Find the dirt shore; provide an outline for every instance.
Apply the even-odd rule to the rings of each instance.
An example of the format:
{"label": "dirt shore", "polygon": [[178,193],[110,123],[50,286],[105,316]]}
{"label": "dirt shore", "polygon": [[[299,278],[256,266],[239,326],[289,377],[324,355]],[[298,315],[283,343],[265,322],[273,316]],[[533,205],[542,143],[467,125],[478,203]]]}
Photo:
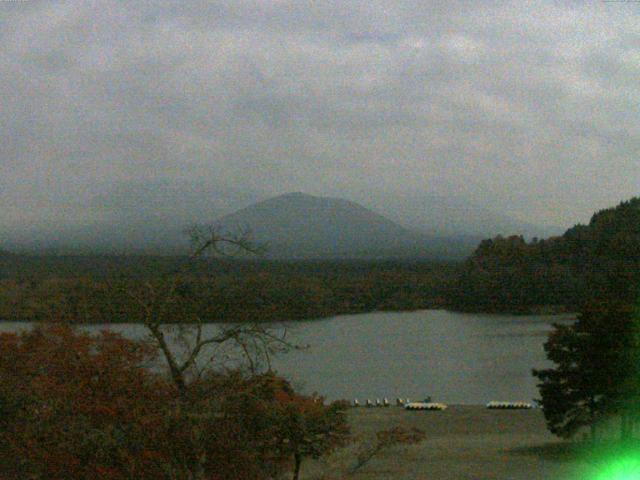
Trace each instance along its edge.
{"label": "dirt shore", "polygon": [[349,414],[353,431],[363,439],[370,438],[378,431],[398,426],[419,428],[425,431],[427,439],[419,444],[406,447],[395,447],[382,453],[359,471],[351,476],[344,473],[349,464],[353,464],[355,456],[355,446],[331,457],[323,466],[309,464],[303,478],[319,478],[320,469],[332,468],[333,474],[329,478],[348,478],[356,480],[406,479],[437,480],[487,480],[491,479],[510,480],[574,480],[590,478],[586,466],[577,461],[573,455],[566,454],[568,445],[550,434],[546,429],[542,413],[539,409],[525,410],[489,410],[481,406],[451,406],[445,411],[423,411],[409,412],[398,407],[378,408],[353,408]]}

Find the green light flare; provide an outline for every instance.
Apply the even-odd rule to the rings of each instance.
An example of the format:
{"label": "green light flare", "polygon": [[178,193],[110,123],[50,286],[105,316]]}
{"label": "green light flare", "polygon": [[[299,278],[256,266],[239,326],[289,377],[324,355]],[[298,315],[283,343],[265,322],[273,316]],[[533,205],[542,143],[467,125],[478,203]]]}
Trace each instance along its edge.
{"label": "green light flare", "polygon": [[592,480],[640,480],[640,455],[637,453],[634,454],[613,459],[610,463],[604,465],[603,467]]}

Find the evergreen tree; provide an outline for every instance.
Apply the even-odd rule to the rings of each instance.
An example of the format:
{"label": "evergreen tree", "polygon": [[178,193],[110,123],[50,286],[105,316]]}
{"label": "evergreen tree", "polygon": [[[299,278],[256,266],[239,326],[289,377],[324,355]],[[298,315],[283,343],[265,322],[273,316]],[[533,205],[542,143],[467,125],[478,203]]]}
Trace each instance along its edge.
{"label": "evergreen tree", "polygon": [[623,418],[621,436],[629,436],[640,399],[640,360],[638,328],[638,320],[633,309],[627,301],[599,299],[586,305],[574,324],[568,326],[556,325],[544,347],[548,357],[556,366],[552,368],[532,372],[540,381],[539,387],[545,418],[550,431],[562,437],[570,437],[582,427],[589,426],[594,437],[598,419],[610,415],[619,415]]}

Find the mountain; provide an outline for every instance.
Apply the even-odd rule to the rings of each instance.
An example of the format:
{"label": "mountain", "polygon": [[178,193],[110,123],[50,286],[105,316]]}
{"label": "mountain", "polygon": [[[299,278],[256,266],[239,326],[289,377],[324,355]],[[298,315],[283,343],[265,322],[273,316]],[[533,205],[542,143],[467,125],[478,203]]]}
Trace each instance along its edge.
{"label": "mountain", "polygon": [[252,240],[259,244],[266,244],[268,256],[294,258],[370,258],[391,257],[460,258],[469,254],[477,244],[478,238],[460,236],[447,238],[424,234],[406,228],[381,215],[358,204],[344,199],[320,197],[299,193],[288,193],[254,204],[219,219],[216,223],[219,228],[227,232],[250,231]]}
{"label": "mountain", "polygon": [[372,208],[408,228],[420,231],[429,235],[444,236],[457,236],[462,235],[485,238],[491,238],[497,235],[509,236],[514,235],[523,235],[526,239],[535,237],[542,238],[562,234],[565,229],[557,226],[543,226],[521,221],[508,215],[492,211],[474,204],[466,199],[453,196],[445,197],[434,195],[395,194],[382,196],[371,203]]}
{"label": "mountain", "polygon": [[191,225],[210,223],[218,217],[229,228],[250,227],[257,239],[270,244],[272,257],[323,258],[365,257],[424,257],[461,258],[471,253],[481,239],[498,235],[523,234],[525,238],[544,237],[560,232],[548,231],[478,207],[461,199],[428,195],[395,194],[384,197],[379,192],[358,196],[363,205],[351,201],[306,195],[301,193],[287,194],[256,203],[261,195],[222,185],[193,182],[165,182],[123,183],[100,188],[78,215],[54,221],[0,225],[0,246],[17,251],[44,251],[62,253],[109,253],[170,254],[187,252],[189,242],[183,231]]}

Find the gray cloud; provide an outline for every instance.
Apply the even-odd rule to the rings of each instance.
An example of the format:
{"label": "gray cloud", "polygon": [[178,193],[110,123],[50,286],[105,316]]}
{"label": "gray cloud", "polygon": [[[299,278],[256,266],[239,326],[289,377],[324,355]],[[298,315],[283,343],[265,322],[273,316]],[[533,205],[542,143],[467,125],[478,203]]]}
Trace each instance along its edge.
{"label": "gray cloud", "polygon": [[569,225],[638,192],[640,137],[640,7],[634,3],[500,2],[337,1],[231,0],[214,2],[29,1],[0,3],[0,196],[0,225],[85,224],[122,213],[106,197],[120,198],[126,189],[143,209],[159,205],[158,191],[175,200],[185,191],[179,212],[192,216],[208,211],[202,197],[211,198],[211,211],[228,210],[234,203],[290,191],[339,196],[374,205],[395,194],[417,198],[452,196],[535,223]]}

